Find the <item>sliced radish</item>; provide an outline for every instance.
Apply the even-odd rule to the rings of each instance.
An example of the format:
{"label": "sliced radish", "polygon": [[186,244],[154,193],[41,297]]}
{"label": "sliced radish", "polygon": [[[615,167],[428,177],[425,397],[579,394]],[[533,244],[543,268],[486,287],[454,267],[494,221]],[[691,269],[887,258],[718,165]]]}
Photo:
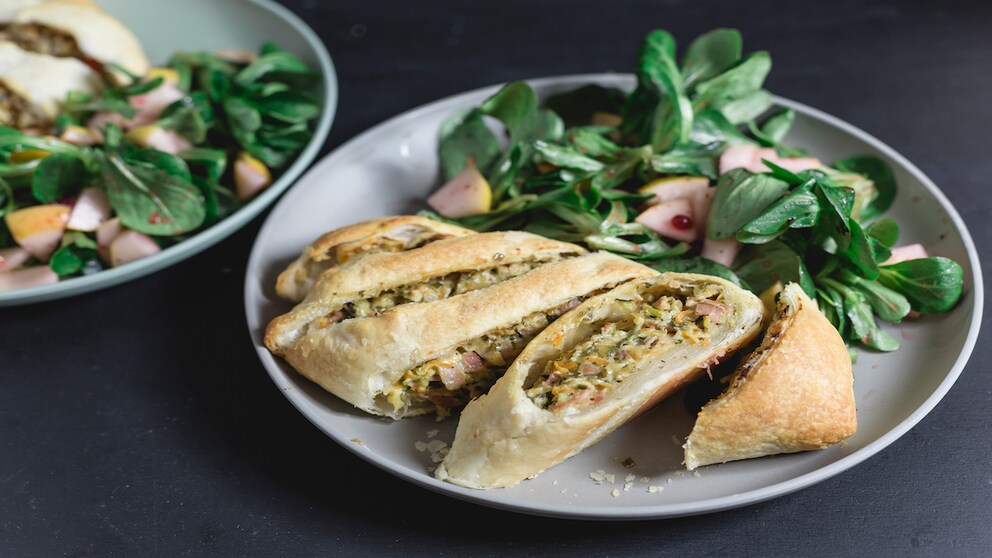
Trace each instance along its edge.
{"label": "sliced radish", "polygon": [[0,291],[9,291],[31,287],[52,284],[58,282],[58,276],[48,265],[42,265],[9,271],[0,272]]}
{"label": "sliced radish", "polygon": [[7,226],[17,244],[39,260],[46,261],[56,249],[65,230],[71,207],[61,204],[45,204],[28,207],[11,212],[5,216]]}
{"label": "sliced radish", "polygon": [[895,247],[891,249],[891,256],[880,265],[891,265],[905,261],[930,257],[923,244],[915,243],[899,247]]}
{"label": "sliced radish", "polygon": [[79,146],[90,146],[96,143],[100,140],[96,133],[87,128],[79,126],[67,126],[59,137],[59,140]]}
{"label": "sliced radish", "polygon": [[109,249],[112,242],[124,229],[119,218],[113,218],[101,224],[98,228],[96,232],[97,251],[101,258],[108,264],[111,262]]}
{"label": "sliced radish", "polygon": [[262,162],[246,153],[242,153],[234,164],[234,176],[237,197],[242,201],[246,201],[254,197],[259,192],[270,185],[272,182],[272,177],[270,171]]}
{"label": "sliced radish", "polygon": [[139,232],[131,230],[125,230],[116,236],[111,242],[109,248],[110,262],[111,266],[116,267],[157,253],[162,250],[156,242],[149,236]]}
{"label": "sliced radish", "polygon": [[740,243],[732,236],[725,239],[717,240],[705,238],[701,249],[701,256],[726,266],[731,267],[741,247]]}
{"label": "sliced radish", "polygon": [[25,263],[32,256],[27,251],[20,247],[12,247],[0,249],[0,272],[9,271],[18,267]]}
{"label": "sliced radish", "polygon": [[634,219],[635,221],[644,225],[664,237],[690,243],[695,241],[698,237],[698,229],[690,200],[684,198],[680,198],[663,202],[649,207]]}
{"label": "sliced radish", "polygon": [[818,159],[810,157],[803,157],[787,158],[779,157],[776,150],[772,148],[760,148],[749,145],[739,145],[728,147],[721,155],[719,161],[719,169],[721,174],[736,168],[743,168],[753,173],[769,172],[770,168],[763,163],[763,159],[792,172],[821,168],[822,164]]}
{"label": "sliced radish", "polygon": [[427,200],[428,205],[441,215],[448,218],[459,218],[483,214],[491,211],[492,193],[489,183],[473,165],[468,165],[466,168],[431,195]]}
{"label": "sliced radish", "polygon": [[143,126],[157,120],[166,107],[179,100],[185,98],[186,94],[173,83],[165,82],[147,93],[128,98],[128,103],[139,111],[131,120],[130,126]]}
{"label": "sliced radish", "polygon": [[101,224],[110,218],[112,211],[108,196],[103,189],[96,187],[90,187],[83,189],[72,209],[67,226],[71,230],[89,232],[96,231]]}
{"label": "sliced radish", "polygon": [[134,128],[127,133],[127,138],[136,144],[143,147],[156,149],[168,153],[175,155],[180,151],[191,148],[192,144],[175,131],[167,129],[154,125],[145,125]]}

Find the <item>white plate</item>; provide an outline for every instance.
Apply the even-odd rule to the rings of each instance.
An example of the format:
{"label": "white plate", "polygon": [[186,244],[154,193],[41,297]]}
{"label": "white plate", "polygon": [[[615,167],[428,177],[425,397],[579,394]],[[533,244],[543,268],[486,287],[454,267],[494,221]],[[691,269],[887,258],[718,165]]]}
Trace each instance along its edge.
{"label": "white plate", "polygon": [[174,0],[155,2],[137,2],[133,0],[98,0],[101,8],[127,24],[139,39],[153,64],[164,64],[174,53],[185,50],[246,49],[256,51],[264,42],[272,42],[297,55],[320,75],[320,83],[315,92],[322,105],[322,113],[315,122],[314,135],[289,166],[283,170],[272,184],[233,214],[185,240],[146,258],[88,275],[66,279],[53,284],[4,292],[0,292],[0,307],[39,302],[81,294],[112,286],[144,276],[180,262],[220,242],[248,223],[266,208],[303,173],[317,155],[329,132],[337,104],[338,91],[336,74],[329,55],[322,41],[304,22],[286,8],[270,0]]}
{"label": "white plate", "polygon": [[[827,161],[856,154],[876,154],[892,164],[901,190],[890,214],[903,225],[901,243],[921,242],[935,253],[955,259],[965,268],[966,292],[961,304],[949,314],[908,322],[889,330],[904,346],[896,353],[882,354],[861,351],[855,369],[859,432],[846,443],[821,451],[771,457],[702,468],[697,475],[683,473],[681,442],[691,429],[692,419],[679,394],[583,453],[513,488],[478,492],[438,481],[427,472],[433,465],[429,453],[416,450],[416,441],[430,442],[430,431],[438,428],[437,439],[450,443],[457,421],[436,422],[431,416],[394,422],[364,414],[312,384],[266,350],[260,340],[267,321],[292,307],[274,295],[274,277],[314,238],[325,231],[368,218],[416,211],[438,183],[437,137],[440,123],[455,110],[479,104],[499,88],[491,87],[444,99],[395,117],[351,140],[321,161],[277,204],[257,237],[247,268],[245,295],[247,320],[259,357],[270,376],[292,403],[328,436],[371,463],[425,488],[493,507],[540,515],[593,519],[657,518],[704,513],[766,500],[814,484],[862,462],[904,434],[937,404],[964,368],[979,332],[983,296],[978,256],[962,220],[937,187],[912,164],[873,137],[833,117],[789,100],[775,99],[780,106],[796,109],[798,116],[788,141]],[[629,75],[588,75],[541,79],[530,82],[541,96],[592,82],[628,88],[634,83]],[[597,469],[612,474],[615,482],[594,483],[589,474]],[[636,463],[629,471],[620,464],[628,457]],[[635,475],[626,491],[625,475]]]}

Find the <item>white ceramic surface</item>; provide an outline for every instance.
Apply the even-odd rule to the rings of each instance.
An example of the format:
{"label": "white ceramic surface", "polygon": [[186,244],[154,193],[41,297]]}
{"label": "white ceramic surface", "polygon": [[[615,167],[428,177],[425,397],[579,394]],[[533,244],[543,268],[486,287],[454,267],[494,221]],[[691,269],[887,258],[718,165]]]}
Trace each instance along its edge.
{"label": "white ceramic surface", "polygon": [[265,209],[304,172],[319,152],[329,131],[337,105],[338,91],[336,74],[329,55],[321,40],[305,23],[284,7],[270,0],[175,0],[152,2],[137,2],[133,0],[96,0],[102,8],[127,24],[141,41],[152,64],[163,64],[177,51],[188,50],[246,49],[256,51],[265,42],[273,42],[301,57],[309,66],[321,74],[322,79],[316,91],[324,109],[316,122],[314,136],[292,164],[265,190],[232,215],[190,238],[147,258],[91,275],[66,279],[55,284],[0,293],[0,307],[37,302],[81,294],[108,287],[149,274],[188,258],[223,240],[245,225]]}
{"label": "white ceramic surface", "polygon": [[[954,258],[964,266],[967,290],[959,307],[947,314],[910,322],[888,329],[904,346],[890,355],[861,351],[855,369],[859,432],[846,443],[821,451],[764,458],[701,468],[696,476],[683,472],[681,442],[691,429],[692,419],[678,394],[589,450],[511,489],[476,491],[437,481],[428,472],[433,465],[428,452],[417,451],[415,441],[430,442],[429,432],[438,428],[437,439],[451,443],[456,421],[435,422],[432,416],[395,422],[363,414],[311,383],[266,351],[260,339],[267,321],[292,307],[274,295],[274,277],[314,238],[325,231],[368,218],[412,212],[423,207],[422,200],[438,185],[437,137],[440,124],[453,110],[478,104],[498,89],[492,87],[448,98],[395,117],[343,145],[312,168],[275,207],[257,237],[247,269],[245,299],[248,324],[259,358],[277,386],[302,413],[334,440],[371,463],[423,487],[484,505],[539,515],[610,520],[656,518],[704,513],[758,502],[809,486],[862,462],[904,434],[936,405],[962,371],[977,338],[982,308],[982,284],[977,254],[963,222],[937,187],[909,162],[873,137],[833,117],[789,100],[775,99],[780,106],[794,108],[799,116],[787,140],[826,160],[858,154],[876,154],[892,164],[901,190],[890,213],[903,225],[902,243],[921,242],[936,254]],[[621,75],[585,75],[531,81],[541,96],[592,82],[630,88],[633,78]],[[589,474],[597,469],[613,475],[614,482],[594,483]],[[628,457],[636,463],[629,471],[620,463]],[[626,491],[624,478],[634,474],[632,485]]]}

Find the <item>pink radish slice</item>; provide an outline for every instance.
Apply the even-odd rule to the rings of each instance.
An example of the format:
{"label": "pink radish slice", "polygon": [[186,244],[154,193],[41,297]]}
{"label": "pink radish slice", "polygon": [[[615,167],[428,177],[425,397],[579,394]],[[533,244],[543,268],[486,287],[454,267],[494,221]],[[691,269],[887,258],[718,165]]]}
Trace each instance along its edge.
{"label": "pink radish slice", "polygon": [[96,187],[90,187],[83,189],[72,209],[67,226],[71,230],[89,232],[96,231],[102,223],[110,218],[112,211],[108,196],[103,189]]}
{"label": "pink radish slice", "polygon": [[458,218],[478,215],[486,213],[491,209],[492,197],[490,186],[485,178],[473,165],[468,165],[466,168],[431,195],[427,200],[428,205],[441,215],[448,218]]}
{"label": "pink radish slice", "polygon": [[695,241],[698,237],[698,231],[691,204],[688,199],[682,198],[664,202],[651,206],[635,218],[636,222],[640,223],[664,237],[690,243]]}
{"label": "pink radish slice", "polygon": [[29,235],[17,241],[20,246],[26,251],[39,260],[46,262],[58,246],[64,233],[63,229],[50,229],[37,232]]}
{"label": "pink radish slice", "polygon": [[905,261],[930,257],[923,244],[915,243],[899,247],[895,247],[891,249],[891,256],[884,262],[880,265],[891,265]]}
{"label": "pink radish slice", "polygon": [[24,249],[20,247],[12,247],[8,248],[0,249],[0,272],[9,271],[14,269],[20,266],[30,258],[30,254]]}
{"label": "pink radish slice", "polygon": [[8,271],[0,272],[0,291],[9,291],[31,287],[52,284],[58,282],[58,276],[48,265],[43,265]]}
{"label": "pink radish slice", "polygon": [[162,128],[157,128],[149,133],[145,140],[145,144],[149,147],[168,153],[175,155],[180,151],[191,148],[192,144],[175,131]]}
{"label": "pink radish slice", "polygon": [[110,244],[109,250],[111,266],[116,267],[158,253],[161,249],[155,241],[149,236],[139,232],[131,230],[125,230],[116,236]]}
{"label": "pink radish slice", "polygon": [[739,242],[733,236],[720,240],[705,238],[701,250],[701,256],[726,266],[731,267],[741,247]]}
{"label": "pink radish slice", "polygon": [[175,85],[164,81],[160,86],[142,95],[133,96],[128,99],[128,103],[139,111],[131,120],[129,128],[145,125],[157,120],[166,107],[183,98],[187,95]]}
{"label": "pink radish slice", "polygon": [[821,168],[822,164],[818,159],[810,157],[784,158],[778,156],[777,151],[772,148],[760,148],[748,145],[730,146],[724,151],[719,160],[719,169],[721,174],[736,168],[743,168],[753,173],[769,172],[770,168],[763,163],[763,159],[792,172]]}
{"label": "pink radish slice", "polygon": [[124,229],[119,218],[113,218],[101,224],[96,231],[97,251],[101,258],[108,264],[111,262],[109,249],[112,242]]}

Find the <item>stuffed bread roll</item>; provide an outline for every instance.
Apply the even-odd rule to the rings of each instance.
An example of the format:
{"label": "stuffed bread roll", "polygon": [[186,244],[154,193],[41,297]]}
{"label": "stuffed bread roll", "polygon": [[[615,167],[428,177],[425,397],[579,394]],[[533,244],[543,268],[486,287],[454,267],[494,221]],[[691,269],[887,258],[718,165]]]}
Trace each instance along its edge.
{"label": "stuffed bread roll", "polygon": [[[649,268],[612,254],[596,253],[550,262],[510,279],[468,293],[428,303],[402,305],[366,318],[349,319],[324,327],[312,327],[282,353],[294,368],[332,393],[367,412],[396,419],[433,412],[443,417],[489,389],[533,336],[584,299],[627,280],[657,273]],[[478,238],[483,234],[463,238]]]}
{"label": "stuffed bread roll", "polygon": [[416,249],[403,252],[370,254],[324,272],[301,303],[288,313],[273,320],[266,329],[265,343],[274,354],[281,355],[311,329],[324,329],[344,320],[372,316],[396,306],[433,301],[481,289],[522,274],[551,261],[577,256],[587,251],[578,246],[519,231],[474,234],[433,242]]}
{"label": "stuffed bread roll", "polygon": [[97,10],[100,8],[91,0],[0,0],[0,25],[5,25],[12,22],[17,12],[23,9],[47,3],[61,3],[88,7],[88,8]]}
{"label": "stuffed bread roll", "polygon": [[123,73],[110,67],[112,62],[132,74],[143,77],[149,70],[149,62],[140,43],[131,31],[121,22],[103,11],[78,4],[58,2],[48,2],[18,10],[7,30],[9,37],[24,49],[55,56],[76,58],[98,68],[113,81],[120,85],[130,83],[130,78]]}
{"label": "stuffed bread roll", "polygon": [[10,42],[0,41],[0,124],[21,129],[46,128],[52,124],[69,92],[76,91],[95,93],[103,89],[100,77],[82,62],[69,58],[59,58],[27,51]]}
{"label": "stuffed bread roll", "polygon": [[483,489],[511,486],[563,461],[595,443],[655,403],[695,379],[719,359],[750,341],[759,331],[763,308],[759,298],[727,281],[711,276],[669,272],[654,277],[629,281],[600,296],[594,296],[547,328],[530,343],[488,394],[472,402],[463,410],[450,451],[434,474],[439,479],[470,488]]}
{"label": "stuffed bread roll", "polygon": [[853,435],[857,428],[851,359],[842,338],[797,284],[790,282],[779,295],[775,314],[758,348],[743,360],[734,374],[726,391],[703,407],[684,446],[686,467],[691,470],[704,465],[776,454],[825,448]]}
{"label": "stuffed bread roll", "polygon": [[474,234],[472,230],[417,216],[397,216],[366,221],[334,230],[321,236],[306,248],[301,255],[284,270],[277,279],[276,290],[278,295],[294,302],[302,301],[317,278],[323,271],[366,254],[381,252],[399,252],[414,249],[434,241],[446,238]]}

